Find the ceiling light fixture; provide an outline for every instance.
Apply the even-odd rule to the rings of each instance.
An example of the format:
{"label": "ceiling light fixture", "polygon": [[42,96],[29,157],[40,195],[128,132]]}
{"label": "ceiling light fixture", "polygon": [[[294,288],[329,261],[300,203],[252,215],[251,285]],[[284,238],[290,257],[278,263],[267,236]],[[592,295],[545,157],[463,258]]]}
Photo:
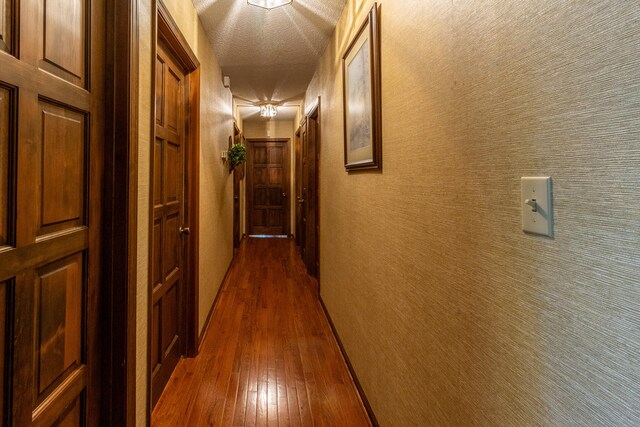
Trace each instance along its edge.
{"label": "ceiling light fixture", "polygon": [[247,4],[270,10],[279,7],[290,4],[294,1],[292,0],[247,0]]}
{"label": "ceiling light fixture", "polygon": [[263,117],[274,118],[277,114],[277,107],[274,105],[270,104],[260,105],[260,115]]}

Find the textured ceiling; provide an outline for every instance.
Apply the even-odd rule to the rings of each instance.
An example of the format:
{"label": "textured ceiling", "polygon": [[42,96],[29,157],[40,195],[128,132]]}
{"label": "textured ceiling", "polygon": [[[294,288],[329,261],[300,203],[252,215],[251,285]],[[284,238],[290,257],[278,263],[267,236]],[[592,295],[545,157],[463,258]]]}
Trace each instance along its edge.
{"label": "textured ceiling", "polygon": [[267,10],[246,4],[246,0],[192,0],[203,25],[212,43],[224,74],[231,77],[231,89],[234,96],[256,103],[268,101],[281,102],[301,99],[314,73],[318,59],[323,52],[342,12],[346,0],[293,0],[292,4],[271,10]]}

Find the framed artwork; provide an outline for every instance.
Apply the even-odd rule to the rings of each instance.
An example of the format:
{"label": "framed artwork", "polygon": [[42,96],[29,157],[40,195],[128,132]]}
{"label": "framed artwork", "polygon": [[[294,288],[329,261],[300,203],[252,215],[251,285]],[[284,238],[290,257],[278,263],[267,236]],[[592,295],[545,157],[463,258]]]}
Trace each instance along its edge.
{"label": "framed artwork", "polygon": [[344,133],[344,149],[345,167],[347,171],[378,169],[382,168],[381,123],[381,76],[380,53],[380,35],[378,6],[375,2],[373,7],[344,54],[342,62],[343,70]]}

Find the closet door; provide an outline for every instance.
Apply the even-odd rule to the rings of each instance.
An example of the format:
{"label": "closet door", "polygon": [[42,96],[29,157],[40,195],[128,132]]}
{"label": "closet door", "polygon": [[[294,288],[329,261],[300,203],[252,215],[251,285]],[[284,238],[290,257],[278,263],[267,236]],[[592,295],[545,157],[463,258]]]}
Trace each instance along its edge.
{"label": "closet door", "polygon": [[98,299],[100,266],[101,186],[103,150],[104,59],[105,9],[103,0],[0,0],[0,381],[1,425],[98,425]]}

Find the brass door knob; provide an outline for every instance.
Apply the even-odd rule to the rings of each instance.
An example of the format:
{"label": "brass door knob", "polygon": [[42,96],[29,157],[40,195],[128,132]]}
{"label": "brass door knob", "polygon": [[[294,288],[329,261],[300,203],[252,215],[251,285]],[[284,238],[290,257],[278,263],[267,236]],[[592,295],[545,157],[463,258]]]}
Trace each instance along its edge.
{"label": "brass door knob", "polygon": [[188,227],[180,227],[179,229],[179,233],[182,235],[189,235],[190,233],[190,228]]}

